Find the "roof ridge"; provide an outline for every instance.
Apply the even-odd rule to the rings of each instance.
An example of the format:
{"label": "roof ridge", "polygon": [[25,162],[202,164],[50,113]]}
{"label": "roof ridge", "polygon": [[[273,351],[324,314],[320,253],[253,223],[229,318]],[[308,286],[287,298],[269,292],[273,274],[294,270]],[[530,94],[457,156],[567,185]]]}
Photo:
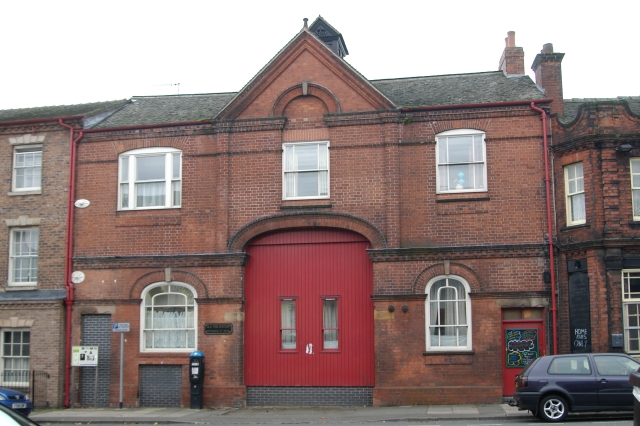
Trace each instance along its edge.
{"label": "roof ridge", "polygon": [[376,79],[368,80],[372,82],[388,81],[392,81],[414,79],[419,79],[441,77],[452,77],[465,76],[485,74],[505,74],[500,70],[496,71],[489,71],[469,73],[447,74],[443,74],[423,76],[400,77],[396,78]]}
{"label": "roof ridge", "polygon": [[238,92],[210,92],[208,93],[199,93],[183,94],[161,95],[135,95],[131,97],[131,99],[138,98],[156,98],[179,97],[200,96],[223,95],[232,95]]}

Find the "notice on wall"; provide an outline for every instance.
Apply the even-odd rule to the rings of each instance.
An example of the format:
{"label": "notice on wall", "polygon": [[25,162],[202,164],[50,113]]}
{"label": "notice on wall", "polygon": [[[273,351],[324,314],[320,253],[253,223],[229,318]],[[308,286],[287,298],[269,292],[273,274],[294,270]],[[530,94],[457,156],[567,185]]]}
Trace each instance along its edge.
{"label": "notice on wall", "polygon": [[586,353],[591,352],[591,337],[590,314],[590,300],[587,274],[583,272],[577,272],[569,275],[569,297],[571,353]]}
{"label": "notice on wall", "polygon": [[523,328],[505,330],[506,354],[506,368],[523,368],[539,356],[539,343],[538,339],[539,335],[537,329]]}
{"label": "notice on wall", "polygon": [[98,346],[73,346],[72,349],[71,366],[98,366]]}

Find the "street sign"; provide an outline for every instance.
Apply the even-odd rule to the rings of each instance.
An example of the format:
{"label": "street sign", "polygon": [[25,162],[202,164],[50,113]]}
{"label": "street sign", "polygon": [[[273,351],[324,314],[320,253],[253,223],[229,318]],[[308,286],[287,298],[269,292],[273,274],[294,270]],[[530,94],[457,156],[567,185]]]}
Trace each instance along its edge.
{"label": "street sign", "polygon": [[126,322],[127,323],[112,323],[112,332],[118,332],[122,333],[131,331],[130,330],[130,323]]}
{"label": "street sign", "polygon": [[71,366],[98,366],[98,346],[72,346],[72,359]]}

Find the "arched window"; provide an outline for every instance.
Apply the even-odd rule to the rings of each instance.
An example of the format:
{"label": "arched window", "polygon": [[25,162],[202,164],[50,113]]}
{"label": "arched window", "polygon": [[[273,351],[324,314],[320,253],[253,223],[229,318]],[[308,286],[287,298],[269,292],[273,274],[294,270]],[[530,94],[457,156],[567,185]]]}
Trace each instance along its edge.
{"label": "arched window", "polygon": [[427,350],[471,350],[471,308],[468,295],[470,286],[460,277],[448,275],[437,277],[431,280],[426,287],[427,298],[426,303],[426,332]]}
{"label": "arched window", "polygon": [[197,310],[195,299],[196,293],[189,285],[163,282],[147,287],[142,294],[141,322],[142,326],[141,347],[142,351],[159,351],[194,350],[197,346],[196,336]]}

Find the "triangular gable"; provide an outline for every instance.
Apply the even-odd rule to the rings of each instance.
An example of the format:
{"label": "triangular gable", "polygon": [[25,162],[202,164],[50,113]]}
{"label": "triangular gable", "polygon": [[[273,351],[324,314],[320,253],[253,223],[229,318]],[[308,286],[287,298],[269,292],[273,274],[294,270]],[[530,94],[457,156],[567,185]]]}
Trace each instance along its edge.
{"label": "triangular gable", "polygon": [[[303,83],[309,83],[324,87],[336,95],[342,107],[341,112],[348,112],[395,109],[395,104],[345,61],[338,56],[307,28],[303,28],[240,92],[213,118],[217,120],[231,120],[241,118],[261,118],[270,116],[271,108],[278,96],[291,87]],[[308,78],[310,74],[314,74],[313,78]]]}

